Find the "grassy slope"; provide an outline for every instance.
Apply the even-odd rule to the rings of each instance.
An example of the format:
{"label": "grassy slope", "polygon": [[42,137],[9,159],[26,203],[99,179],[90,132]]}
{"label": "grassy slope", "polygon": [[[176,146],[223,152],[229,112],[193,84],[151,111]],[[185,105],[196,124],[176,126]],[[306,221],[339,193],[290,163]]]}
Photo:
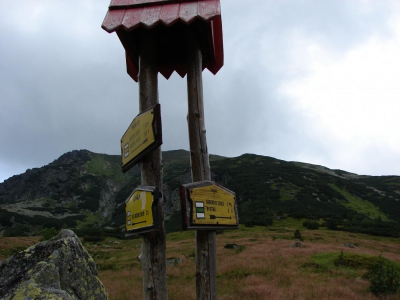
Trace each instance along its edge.
{"label": "grassy slope", "polygon": [[[244,227],[234,231],[226,231],[222,234],[217,235],[217,287],[218,299],[364,299],[378,299],[368,291],[369,282],[360,278],[365,272],[365,268],[334,267],[333,261],[343,250],[346,257],[353,255],[357,257],[375,257],[383,252],[384,257],[400,262],[400,254],[398,250],[398,239],[378,237],[325,230],[308,231],[302,229],[302,235],[305,240],[301,248],[291,248],[293,232],[300,227],[303,220],[289,219],[277,222],[269,228],[259,227],[248,228]],[[94,259],[104,269],[100,271],[100,276],[110,295],[110,299],[140,299],[142,286],[140,264],[136,259],[140,252],[141,239],[136,239],[118,244],[108,243],[112,249],[85,245],[90,251],[94,251]],[[167,235],[167,258],[178,257],[184,260],[181,265],[167,267],[169,299],[195,299],[195,235],[193,231],[171,233]],[[228,243],[234,243],[244,247],[243,251],[223,248]],[[344,243],[351,243],[358,246],[354,248],[345,248]],[[398,299],[399,295],[387,299]]]}
{"label": "grassy slope", "polygon": [[355,211],[369,216],[373,218],[373,219],[377,219],[379,216],[384,221],[388,221],[389,219],[379,208],[370,202],[356,197],[350,193],[345,190],[341,189],[335,185],[333,184],[329,184],[332,188],[338,192],[343,195],[348,202],[343,204],[346,207],[351,209]]}
{"label": "grassy slope", "polygon": [[359,176],[338,170],[330,170],[320,166],[315,166],[282,161],[273,158],[247,154],[231,159],[223,159],[212,163],[212,169],[216,181],[222,181],[227,174],[230,179],[225,186],[237,193],[239,200],[239,214],[241,218],[241,223],[245,223],[254,219],[254,211],[262,212],[268,209],[278,214],[282,213],[321,218],[343,218],[343,216],[354,216],[358,213],[358,218],[364,217],[379,218],[399,222],[400,210],[398,185],[400,177]]}
{"label": "grassy slope", "polygon": [[[335,266],[333,262],[343,250],[345,257],[353,257],[359,261],[367,261],[381,254],[385,257],[400,263],[400,254],[398,247],[399,239],[372,236],[325,230],[303,230],[301,226],[303,220],[289,218],[276,222],[271,227],[242,227],[238,230],[228,231],[217,235],[217,287],[218,299],[364,299],[378,299],[368,291],[369,282],[360,278],[365,272],[365,265],[355,268]],[[86,242],[85,246],[91,254],[100,269],[100,278],[105,285],[111,299],[142,299],[141,265],[136,258],[140,253],[141,238],[122,241],[108,238],[98,245]],[[167,258],[178,257],[184,260],[181,265],[167,267],[169,299],[195,299],[195,231],[169,233],[167,237]],[[37,237],[31,238],[0,238],[0,260],[15,252],[15,247],[26,247],[38,241]],[[304,239],[303,247],[297,248],[291,247],[293,234],[296,229],[300,229]],[[240,250],[223,248],[228,243],[234,243],[244,247]],[[354,248],[344,247],[346,243],[354,244]],[[400,293],[387,299],[399,299]]]}
{"label": "grassy slope", "polygon": [[87,173],[94,174],[98,176],[102,176],[107,177],[117,182],[124,182],[130,178],[130,173],[121,173],[121,161],[120,156],[114,155],[98,154],[94,153],[90,153],[91,160],[87,163]]}

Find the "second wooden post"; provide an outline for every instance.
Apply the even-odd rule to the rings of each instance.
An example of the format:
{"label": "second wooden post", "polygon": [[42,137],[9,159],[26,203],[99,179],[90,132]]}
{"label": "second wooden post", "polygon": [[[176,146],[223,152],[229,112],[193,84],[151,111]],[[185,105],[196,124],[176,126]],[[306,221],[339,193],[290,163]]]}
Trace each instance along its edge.
{"label": "second wooden post", "polygon": [[[187,32],[187,77],[188,99],[188,114],[187,118],[188,122],[189,137],[191,160],[192,181],[195,182],[206,180],[211,180],[211,175],[207,145],[204,115],[202,76],[202,56],[195,28],[189,26]],[[196,299],[216,299],[216,234],[215,230],[196,230]]]}

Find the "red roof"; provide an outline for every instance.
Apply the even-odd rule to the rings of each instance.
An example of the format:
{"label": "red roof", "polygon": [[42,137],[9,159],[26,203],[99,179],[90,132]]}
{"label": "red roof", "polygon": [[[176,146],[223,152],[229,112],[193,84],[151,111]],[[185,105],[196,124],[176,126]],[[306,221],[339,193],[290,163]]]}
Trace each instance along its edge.
{"label": "red roof", "polygon": [[[184,78],[186,74],[185,54],[181,51],[185,48],[182,31],[182,26],[197,23],[202,36],[201,41],[203,56],[203,67],[208,69],[215,75],[223,65],[223,51],[222,28],[220,5],[220,0],[201,0],[197,1],[181,0],[112,0],[102,25],[103,29],[110,33],[116,31],[126,51],[127,68],[130,76],[137,82],[138,68],[138,55],[137,46],[138,36],[135,31],[146,29],[158,30],[160,39],[157,48],[160,48],[158,55],[160,58],[158,62],[159,71],[168,79],[174,70]],[[168,43],[165,42],[167,36]]]}

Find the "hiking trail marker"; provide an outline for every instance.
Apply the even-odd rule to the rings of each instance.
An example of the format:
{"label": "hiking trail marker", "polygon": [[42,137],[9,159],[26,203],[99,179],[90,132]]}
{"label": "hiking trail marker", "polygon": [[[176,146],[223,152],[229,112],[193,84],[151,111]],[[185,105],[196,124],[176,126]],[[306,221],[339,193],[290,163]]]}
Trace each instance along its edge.
{"label": "hiking trail marker", "polygon": [[157,215],[156,209],[159,196],[157,187],[139,186],[132,193],[125,201],[126,223],[126,236],[152,231],[156,229]]}
{"label": "hiking trail marker", "polygon": [[156,104],[156,105],[136,116],[126,131],[121,139],[121,149],[122,171],[126,172],[139,162],[146,155],[162,145],[162,132],[161,119],[160,104]]}
{"label": "hiking trail marker", "polygon": [[180,189],[180,193],[182,212],[183,229],[238,229],[238,217],[235,193],[211,181],[202,181],[188,184],[181,185]]}
{"label": "hiking trail marker", "polygon": [[[124,173],[140,161],[141,179],[141,186],[156,186],[160,191],[160,199],[157,205],[157,215],[153,212],[154,219],[158,220],[157,230],[143,234],[141,264],[143,272],[143,300],[168,300],[165,257],[166,247],[162,192],[163,184],[162,180],[161,147],[161,127],[153,127],[155,143],[152,138],[147,139],[143,132],[152,135],[145,128],[138,133],[136,127],[143,122],[140,118],[147,120],[146,112],[159,103],[158,94],[158,72],[168,79],[175,70],[182,77],[187,76],[188,106],[188,123],[192,182],[211,180],[211,174],[207,147],[204,114],[202,71],[206,68],[215,74],[221,69],[224,63],[222,25],[220,0],[111,0],[102,28],[108,32],[116,32],[125,50],[126,68],[130,77],[139,84],[139,107],[141,115],[137,116],[121,140],[122,166]],[[205,299],[216,300],[216,231],[210,228],[233,227],[237,226],[237,216],[236,205],[233,212],[223,212],[218,204],[214,206],[205,202],[203,208],[215,209],[215,211],[204,212],[205,219],[211,224],[203,223],[196,232],[196,299],[201,300]],[[197,207],[192,205],[192,223],[202,223],[201,216],[201,196],[196,196]],[[234,196],[225,194],[226,189],[219,187],[218,192],[222,197],[211,201],[221,201],[227,206],[233,203]],[[135,230],[144,223],[137,224],[131,217],[129,230]],[[201,188],[193,193],[207,194]],[[158,132],[160,140],[157,145]],[[150,120],[144,122],[150,124]],[[138,222],[148,221],[144,219]]]}

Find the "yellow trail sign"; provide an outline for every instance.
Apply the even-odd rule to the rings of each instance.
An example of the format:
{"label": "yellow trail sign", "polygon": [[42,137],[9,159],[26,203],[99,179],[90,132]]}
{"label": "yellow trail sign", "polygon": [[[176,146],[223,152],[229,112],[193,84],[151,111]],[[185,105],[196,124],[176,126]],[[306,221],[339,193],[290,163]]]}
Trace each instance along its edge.
{"label": "yellow trail sign", "polygon": [[158,199],[158,190],[154,187],[137,187],[132,193],[125,201],[126,223],[126,232],[135,234],[155,230],[156,226],[156,223],[153,216],[156,216],[156,210]]}
{"label": "yellow trail sign", "polygon": [[182,214],[184,229],[219,229],[223,227],[226,228],[238,228],[238,219],[235,193],[211,181],[204,181],[183,185],[181,187],[181,198]]}
{"label": "yellow trail sign", "polygon": [[122,169],[123,173],[127,171],[140,161],[144,156],[154,150],[162,144],[161,116],[159,103],[153,107],[134,118],[132,122],[121,139],[121,149]]}

